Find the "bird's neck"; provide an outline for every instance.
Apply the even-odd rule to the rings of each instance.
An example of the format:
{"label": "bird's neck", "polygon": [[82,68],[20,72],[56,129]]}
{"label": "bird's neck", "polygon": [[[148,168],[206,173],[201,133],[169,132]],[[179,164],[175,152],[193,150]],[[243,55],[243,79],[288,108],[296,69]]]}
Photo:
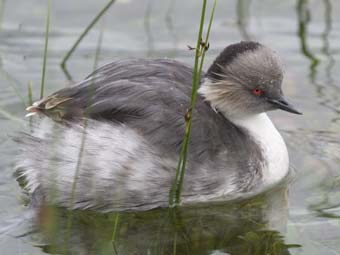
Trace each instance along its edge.
{"label": "bird's neck", "polygon": [[261,113],[245,117],[228,119],[236,125],[241,127],[247,130],[252,137],[261,147],[263,152],[264,158],[266,161],[266,166],[263,170],[263,179],[264,183],[270,186],[280,181],[287,175],[289,166],[289,161],[287,149],[284,141],[282,137],[273,124],[269,118],[266,113]]}

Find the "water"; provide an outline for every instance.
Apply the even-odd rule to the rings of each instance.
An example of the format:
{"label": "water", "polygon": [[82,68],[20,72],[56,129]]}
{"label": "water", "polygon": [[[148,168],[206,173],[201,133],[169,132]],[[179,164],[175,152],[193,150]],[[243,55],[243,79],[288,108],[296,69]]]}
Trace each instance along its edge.
{"label": "water", "polygon": [[[66,251],[70,254],[334,254],[340,253],[340,173],[339,169],[340,155],[340,61],[340,19],[337,15],[340,10],[340,1],[293,1],[255,0],[245,1],[219,1],[211,35],[210,46],[206,59],[206,68],[223,47],[230,43],[249,38],[257,39],[277,50],[284,60],[286,69],[284,88],[286,94],[305,115],[297,116],[278,111],[270,114],[288,144],[291,161],[296,170],[295,180],[289,187],[289,193],[283,187],[248,202],[200,205],[189,208],[183,208],[176,213],[162,210],[140,213],[126,213],[107,215],[79,212],[72,215],[72,225],[67,227],[67,212],[61,210],[57,213],[55,225],[46,223],[50,211],[46,209],[40,220],[45,223],[41,232],[27,235],[23,237],[5,236],[0,239],[1,254],[37,254],[62,253]],[[126,57],[170,57],[193,65],[193,52],[187,50],[187,45],[195,45],[201,3],[195,0],[179,1],[162,1],[122,0],[115,3],[102,21],[90,32],[67,64],[72,80],[68,78],[59,66],[62,58],[80,33],[107,1],[53,0],[46,80],[46,94],[80,80],[92,71],[100,30],[103,34],[99,64]],[[20,188],[12,176],[15,159],[18,149],[11,139],[25,125],[24,106],[27,102],[27,83],[32,80],[34,99],[38,98],[41,75],[45,25],[46,2],[35,0],[0,1],[1,6],[0,17],[0,121],[1,125],[0,142],[1,167],[0,176],[0,218],[5,219],[25,212],[24,199]],[[25,233],[29,230],[26,224],[16,230],[16,235]],[[70,232],[68,246],[64,242],[67,236]]]}

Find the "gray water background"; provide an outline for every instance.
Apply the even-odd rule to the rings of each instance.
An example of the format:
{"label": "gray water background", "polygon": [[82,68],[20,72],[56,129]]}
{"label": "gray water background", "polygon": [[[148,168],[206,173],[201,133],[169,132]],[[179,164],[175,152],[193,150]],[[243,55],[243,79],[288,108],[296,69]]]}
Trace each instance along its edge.
{"label": "gray water background", "polygon": [[[228,44],[245,39],[255,39],[275,49],[282,56],[286,70],[284,84],[284,92],[305,115],[299,116],[277,111],[269,114],[287,142],[291,161],[296,170],[295,180],[289,187],[287,220],[279,227],[267,226],[265,230],[274,230],[282,235],[282,243],[300,245],[274,254],[340,254],[340,54],[340,1],[279,1],[269,0],[237,1],[223,1],[219,0],[210,38],[210,48],[206,56],[205,69],[211,63],[216,55]],[[0,162],[0,218],[4,219],[26,211],[22,201],[22,191],[13,177],[13,166],[18,149],[11,137],[23,130],[26,121],[24,108],[27,103],[28,83],[32,81],[34,99],[38,99],[41,79],[47,1],[35,0],[0,0]],[[195,46],[201,5],[201,1],[193,0],[180,1],[122,0],[116,2],[98,25],[94,27],[68,62],[67,67],[73,81],[80,81],[92,71],[99,34],[103,33],[98,65],[117,59],[131,57],[163,57],[174,58],[193,66],[194,52],[187,50],[187,45]],[[52,8],[46,78],[46,95],[71,83],[60,67],[61,59],[87,25],[107,2],[103,0],[92,1],[76,0],[53,0]],[[205,222],[204,229],[191,230],[190,238],[198,242],[190,242],[190,248],[203,254],[245,254],[241,246],[251,243],[250,247],[255,248],[272,242],[248,238],[253,231],[260,233],[253,225],[246,227],[232,220],[226,220],[224,211],[228,211],[228,217],[240,216],[240,210],[232,211],[229,206],[216,209],[213,220]],[[139,217],[141,222],[133,221],[138,227],[132,232],[122,230],[120,234],[125,237],[118,248],[121,254],[139,254],[136,250],[146,249],[142,254],[161,254],[160,249],[155,252],[153,242],[157,243],[151,234],[155,232],[151,227],[161,222],[156,216],[160,212],[120,216],[121,226],[131,218]],[[1,254],[46,254],[50,249],[36,247],[42,242],[33,236],[22,238],[7,236],[0,239]],[[227,240],[231,233],[221,233],[215,230],[232,221],[242,234],[236,235],[235,240],[243,240],[238,247],[230,243],[211,245],[216,240]],[[74,241],[74,254],[112,254],[110,250],[101,249],[102,253],[95,253],[89,245],[90,237]],[[201,234],[209,229],[209,243],[196,238],[193,233]],[[195,218],[191,208],[183,212],[186,223]],[[167,243],[159,242],[156,247],[164,247],[163,254],[172,254]],[[192,209],[197,214],[208,215],[213,209]],[[84,232],[84,226],[75,220],[74,231]],[[163,237],[170,241],[173,232],[169,229]],[[100,244],[104,237],[97,233],[93,238]],[[105,232],[106,223],[94,233]],[[273,207],[281,208],[274,197]],[[250,254],[263,254],[253,251],[246,251]],[[184,247],[177,254],[185,253]],[[275,218],[276,213],[271,213],[271,218]],[[143,230],[145,221],[148,228]]]}

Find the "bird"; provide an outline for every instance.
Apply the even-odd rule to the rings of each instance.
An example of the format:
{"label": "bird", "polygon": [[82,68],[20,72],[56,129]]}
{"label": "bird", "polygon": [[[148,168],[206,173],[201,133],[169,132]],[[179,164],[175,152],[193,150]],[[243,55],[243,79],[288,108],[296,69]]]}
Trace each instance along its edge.
{"label": "bird", "polygon": [[[33,196],[48,203],[70,209],[91,210],[100,212],[123,211],[140,211],[169,206],[169,194],[174,180],[186,126],[185,116],[189,109],[192,89],[193,68],[174,59],[138,59],[130,58],[115,61],[100,67],[84,80],[73,86],[64,88],[28,106],[29,115],[38,115],[32,132],[23,132],[17,139],[21,149],[16,166],[17,175],[25,179],[25,189]],[[284,71],[282,62],[277,52],[261,43],[253,41],[242,41],[225,47],[199,79],[198,94],[195,107],[192,111],[192,127],[181,199],[183,205],[236,199],[256,195],[280,183],[289,172],[289,156],[284,140],[267,115],[268,111],[279,109],[296,114],[302,114],[283,96],[282,85]]]}

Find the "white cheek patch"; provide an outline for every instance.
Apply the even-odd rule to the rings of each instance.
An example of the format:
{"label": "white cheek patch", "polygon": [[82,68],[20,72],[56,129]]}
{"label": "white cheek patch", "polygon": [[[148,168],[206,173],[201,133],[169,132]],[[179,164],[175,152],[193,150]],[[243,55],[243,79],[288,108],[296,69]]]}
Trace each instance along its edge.
{"label": "white cheek patch", "polygon": [[201,86],[198,91],[199,94],[204,97],[206,101],[208,101],[213,109],[216,113],[219,111],[224,114],[227,118],[231,118],[237,116],[243,116],[249,114],[249,109],[245,108],[245,104],[244,103],[249,97],[248,93],[244,93],[244,89],[239,85],[231,83],[228,83],[228,81],[214,82],[206,78],[205,81]]}

